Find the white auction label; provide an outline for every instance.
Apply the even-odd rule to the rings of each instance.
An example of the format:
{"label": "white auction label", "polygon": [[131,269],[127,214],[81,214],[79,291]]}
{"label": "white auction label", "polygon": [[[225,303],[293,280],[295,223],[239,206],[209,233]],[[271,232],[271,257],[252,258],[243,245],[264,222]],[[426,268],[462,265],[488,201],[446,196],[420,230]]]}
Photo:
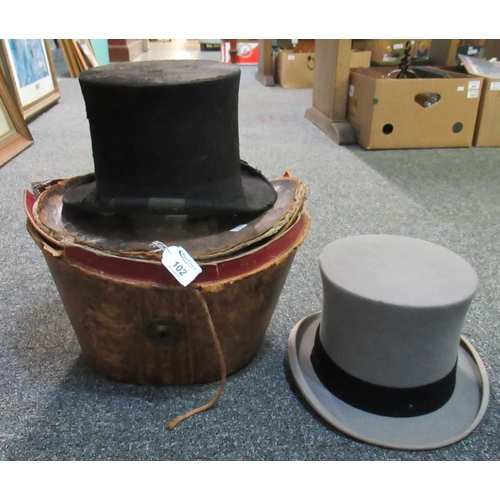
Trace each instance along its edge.
{"label": "white auction label", "polygon": [[186,286],[192,282],[202,271],[202,269],[188,253],[184,248],[176,246],[169,246],[163,251],[162,258],[162,263],[177,280],[181,285]]}
{"label": "white auction label", "polygon": [[238,232],[247,227],[247,224],[241,224],[237,226],[230,230],[230,232]]}

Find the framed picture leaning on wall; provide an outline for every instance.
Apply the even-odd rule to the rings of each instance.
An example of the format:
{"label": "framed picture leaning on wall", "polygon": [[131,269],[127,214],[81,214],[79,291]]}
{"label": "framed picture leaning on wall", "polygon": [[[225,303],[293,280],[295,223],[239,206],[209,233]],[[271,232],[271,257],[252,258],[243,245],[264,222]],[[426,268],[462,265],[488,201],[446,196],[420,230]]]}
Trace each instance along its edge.
{"label": "framed picture leaning on wall", "polygon": [[99,63],[94,53],[91,45],[90,40],[82,39],[77,39],[76,42],[78,46],[81,51],[87,65],[90,68],[98,67]]}
{"label": "framed picture leaning on wall", "polygon": [[13,96],[1,71],[0,72],[0,167],[2,166],[15,156],[33,144],[33,139],[16,101]]}
{"label": "framed picture leaning on wall", "polygon": [[51,51],[48,40],[38,39],[0,39],[0,58],[8,84],[18,103],[24,118],[28,121],[47,109],[59,100],[60,94]]}

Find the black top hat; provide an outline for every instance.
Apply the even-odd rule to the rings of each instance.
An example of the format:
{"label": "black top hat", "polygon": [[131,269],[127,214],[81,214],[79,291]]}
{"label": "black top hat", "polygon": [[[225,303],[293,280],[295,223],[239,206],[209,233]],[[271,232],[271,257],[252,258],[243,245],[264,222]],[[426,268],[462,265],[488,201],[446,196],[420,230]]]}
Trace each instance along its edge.
{"label": "black top hat", "polygon": [[239,68],[228,64],[198,60],[189,61],[169,60],[122,63],[117,63],[90,69],[81,73],[79,79],[87,110],[94,158],[95,174],[89,175],[87,181],[65,194],[63,201],[66,207],[86,212],[225,215],[261,213],[271,207],[277,198],[274,188],[260,172],[241,160],[239,154],[238,117],[238,92],[240,76]]}

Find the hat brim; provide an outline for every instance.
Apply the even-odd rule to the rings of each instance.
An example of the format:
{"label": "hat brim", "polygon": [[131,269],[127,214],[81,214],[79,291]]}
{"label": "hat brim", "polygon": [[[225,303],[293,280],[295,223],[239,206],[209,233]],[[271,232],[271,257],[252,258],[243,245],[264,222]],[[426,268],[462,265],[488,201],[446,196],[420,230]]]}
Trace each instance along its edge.
{"label": "hat brim", "polygon": [[288,361],[293,376],[300,391],[311,406],[330,424],[347,435],[364,442],[387,448],[407,450],[420,450],[433,449],[448,446],[463,439],[475,429],[485,413],[489,398],[489,383],[485,368],[478,354],[465,338],[461,338],[458,356],[455,391],[449,401],[441,408],[431,413],[417,417],[401,418],[386,417],[369,413],[353,407],[339,399],[324,387],[315,372],[310,360],[317,328],[321,320],[321,311],[304,318],[294,326],[288,340]]}
{"label": "hat brim", "polygon": [[278,195],[271,183],[260,171],[241,161],[241,176],[242,190],[239,196],[231,200],[192,199],[148,197],[132,197],[98,198],[96,194],[96,182],[94,173],[82,177],[81,183],[73,187],[64,194],[63,201],[65,207],[79,211],[95,213],[138,214],[149,214],[218,215],[222,216],[239,215],[257,215],[267,210],[273,206]]}

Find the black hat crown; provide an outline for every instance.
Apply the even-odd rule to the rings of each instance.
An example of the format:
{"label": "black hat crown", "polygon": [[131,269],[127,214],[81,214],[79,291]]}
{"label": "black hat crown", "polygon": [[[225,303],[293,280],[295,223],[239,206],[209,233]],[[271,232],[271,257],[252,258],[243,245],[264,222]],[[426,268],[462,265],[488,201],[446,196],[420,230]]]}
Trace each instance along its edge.
{"label": "black hat crown", "polygon": [[87,110],[94,158],[95,174],[87,177],[83,183],[64,195],[65,206],[83,211],[121,213],[240,214],[258,214],[271,207],[276,199],[275,190],[261,173],[241,160],[239,155],[238,112],[239,68],[229,64],[198,60],[188,61],[171,60],[124,63],[117,63],[90,69],[81,73],[79,79]]}

